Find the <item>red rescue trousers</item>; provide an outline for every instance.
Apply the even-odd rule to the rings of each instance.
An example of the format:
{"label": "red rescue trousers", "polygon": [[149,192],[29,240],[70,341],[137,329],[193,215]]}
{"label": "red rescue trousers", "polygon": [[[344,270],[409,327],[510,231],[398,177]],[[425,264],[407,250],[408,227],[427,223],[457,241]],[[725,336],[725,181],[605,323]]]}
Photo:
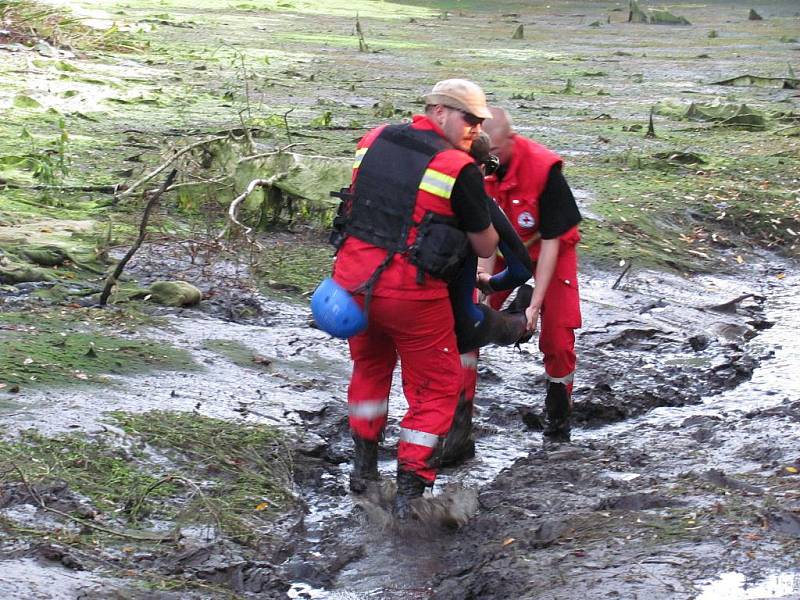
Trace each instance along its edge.
{"label": "red rescue trousers", "polygon": [[[562,242],[554,273],[544,298],[540,313],[539,347],[544,356],[544,368],[548,380],[566,384],[568,391],[571,395],[576,362],[574,329],[581,327],[581,317],[577,275],[577,253],[574,245],[567,245]],[[490,296],[490,304],[495,310],[500,308],[511,292],[499,292]],[[502,260],[498,260],[495,268],[497,273],[506,267]]]}
{"label": "red rescue trousers", "polygon": [[[353,371],[348,391],[349,423],[354,435],[369,440],[379,440],[387,422],[388,400],[393,373],[398,357],[401,361],[403,390],[408,403],[408,410],[402,421],[398,449],[398,468],[415,474],[432,484],[436,475],[437,465],[430,458],[440,447],[451,426],[462,384],[461,365],[456,341],[451,305],[448,297],[428,300],[414,300],[373,296],[369,310],[368,330],[349,339]],[[356,300],[363,303],[363,296],[356,296]]]}

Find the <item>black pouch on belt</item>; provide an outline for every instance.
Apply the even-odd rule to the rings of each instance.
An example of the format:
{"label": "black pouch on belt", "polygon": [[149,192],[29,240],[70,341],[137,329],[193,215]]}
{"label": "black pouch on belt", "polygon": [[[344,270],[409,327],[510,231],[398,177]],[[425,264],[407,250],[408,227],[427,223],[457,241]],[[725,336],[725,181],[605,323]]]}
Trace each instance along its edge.
{"label": "black pouch on belt", "polygon": [[451,281],[457,276],[462,265],[469,252],[469,242],[465,232],[455,226],[455,219],[428,212],[417,227],[417,236],[409,251],[409,261],[418,267],[418,281],[422,279],[423,273],[447,281]]}

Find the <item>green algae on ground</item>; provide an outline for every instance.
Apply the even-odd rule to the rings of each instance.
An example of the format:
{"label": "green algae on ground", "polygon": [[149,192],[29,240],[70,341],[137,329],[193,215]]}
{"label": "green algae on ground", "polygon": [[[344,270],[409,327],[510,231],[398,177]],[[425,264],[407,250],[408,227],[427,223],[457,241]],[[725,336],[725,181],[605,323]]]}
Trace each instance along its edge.
{"label": "green algae on ground", "polygon": [[[135,459],[128,450],[120,448],[113,439],[89,439],[83,434],[64,434],[49,438],[32,430],[21,432],[19,438],[13,441],[0,441],[0,463],[18,468],[32,485],[61,480],[73,491],[87,497],[91,502],[93,508],[101,512],[112,512],[126,507],[137,495],[141,495],[159,479],[158,475],[145,472],[136,466]],[[175,491],[175,485],[169,484],[152,490],[152,498],[159,498]],[[0,479],[0,483],[17,480],[19,474],[12,471]]]}
{"label": "green algae on ground", "polygon": [[216,517],[217,525],[243,543],[259,545],[258,523],[268,519],[289,506],[292,501],[291,484],[292,461],[282,433],[272,427],[229,422],[192,413],[153,411],[145,414],[112,413],[113,418],[129,435],[137,437],[159,451],[166,453],[177,466],[172,472],[192,481],[213,482],[205,487],[203,497],[194,497],[192,507],[186,508],[186,514],[194,519]]}
{"label": "green algae on ground", "polygon": [[203,347],[228,359],[236,365],[247,368],[264,368],[270,364],[270,360],[260,356],[255,350],[243,343],[236,340],[216,339],[209,339],[204,341]]}
{"label": "green algae on ground", "polygon": [[14,387],[108,382],[108,375],[140,373],[156,369],[189,370],[197,368],[188,352],[165,344],[135,337],[123,337],[118,334],[127,331],[146,321],[142,318],[136,318],[132,312],[115,311],[112,315],[100,310],[71,307],[56,311],[6,312],[0,314],[0,338],[4,350],[0,357],[0,380],[6,390]]}
{"label": "green algae on ground", "polygon": [[333,253],[333,247],[319,239],[307,239],[303,241],[293,240],[284,241],[276,240],[270,247],[266,248],[255,264],[254,270],[259,282],[266,287],[304,294],[311,293],[321,280],[330,275]]}
{"label": "green algae on ground", "polygon": [[[154,411],[142,414],[112,413],[112,418],[126,433],[127,443],[121,447],[118,433],[106,432],[88,437],[84,434],[64,434],[49,438],[33,431],[23,431],[17,439],[0,441],[0,485],[20,483],[41,489],[55,481],[82,497],[75,516],[91,518],[96,512],[107,516],[99,521],[115,520],[134,530],[146,530],[165,519],[180,525],[218,527],[217,535],[229,535],[238,542],[256,546],[261,544],[259,529],[291,504],[291,457],[282,434],[271,427],[233,423],[192,413]],[[86,529],[86,536],[105,537],[103,533]]]}
{"label": "green algae on ground", "polygon": [[[302,144],[298,150],[309,154],[348,155],[361,132],[344,127],[354,121],[367,128],[397,114],[377,116],[375,106],[388,101],[404,115],[433,80],[453,75],[479,78],[494,102],[511,109],[521,129],[568,156],[567,173],[581,172],[580,183],[600,205],[591,209],[615,224],[584,222],[585,255],[599,250],[601,258],[625,255],[656,265],[714,268],[720,248],[685,246],[697,224],[689,213],[712,216],[701,225],[728,237],[736,230],[748,235],[748,218],[729,222],[733,209],[717,222],[716,204],[728,202],[726,194],[707,189],[710,184],[732,191],[762,186],[757,176],[749,180],[718,168],[722,157],[734,164],[751,154],[737,131],[683,131],[687,123],[656,122],[659,138],[672,138],[643,148],[640,140],[608,129],[638,118],[645,124],[648,110],[657,100],[675,95],[680,72],[693,75],[684,85],[698,103],[711,99],[699,81],[718,81],[717,61],[732,61],[733,72],[748,72],[746,58],[736,58],[744,43],[767,74],[785,70],[785,47],[778,39],[791,34],[792,20],[784,15],[759,24],[723,22],[716,12],[694,4],[674,9],[699,27],[669,29],[613,23],[588,31],[585,24],[613,5],[573,5],[591,16],[556,14],[543,3],[504,2],[493,5],[470,0],[441,2],[254,1],[235,6],[170,0],[103,3],[91,0],[73,4],[78,13],[88,7],[122,29],[132,27],[141,53],[36,59],[28,87],[12,72],[28,68],[24,55],[9,54],[8,66],[0,66],[9,91],[0,91],[0,101],[23,94],[62,114],[11,107],[8,122],[1,125],[0,155],[17,156],[16,141],[24,124],[42,150],[56,137],[58,118],[65,118],[73,164],[67,181],[125,182],[161,163],[174,150],[203,136],[249,126],[259,142]],[[782,208],[794,186],[788,179],[769,175],[770,193],[758,195],[757,241],[793,254],[793,228]],[[691,177],[669,164],[674,173],[654,191],[647,188],[655,176],[641,178],[641,186],[625,169],[639,170],[637,164],[602,163],[625,153],[628,146],[649,171],[658,152],[698,152],[711,158],[705,176]],[[288,193],[278,201],[281,211],[262,201],[260,213],[244,206],[248,224],[275,228],[277,221],[324,223],[324,202],[287,202]],[[223,205],[254,176],[273,174],[260,166],[215,186],[202,183],[178,189],[181,206],[207,208],[214,197]],[[715,88],[731,95],[725,101],[772,115],[758,88]],[[386,52],[359,52],[353,29],[357,11],[371,49],[384,45]],[[271,249],[265,250],[265,279],[306,290],[314,286],[272,275]],[[516,20],[543,24],[526,30],[526,40],[508,40]],[[746,132],[761,145],[770,145],[772,126],[766,132]],[[580,35],[584,42],[579,50],[565,43],[565,32]],[[621,176],[625,180],[617,195],[603,179]],[[787,137],[776,144],[781,151],[797,150]],[[326,126],[316,129],[309,124],[329,112]],[[702,66],[694,59],[701,50],[713,53]],[[798,163],[789,155],[783,168],[789,173]],[[586,85],[602,74],[602,90]],[[767,237],[762,225],[783,233]],[[712,26],[720,35],[710,41],[706,36]],[[591,121],[601,113],[610,119],[608,123]],[[588,139],[592,134],[608,141],[598,144]],[[60,94],[55,105],[46,90]],[[687,200],[711,195],[707,202]],[[252,203],[264,200],[259,191]],[[203,181],[217,173],[202,173]]]}

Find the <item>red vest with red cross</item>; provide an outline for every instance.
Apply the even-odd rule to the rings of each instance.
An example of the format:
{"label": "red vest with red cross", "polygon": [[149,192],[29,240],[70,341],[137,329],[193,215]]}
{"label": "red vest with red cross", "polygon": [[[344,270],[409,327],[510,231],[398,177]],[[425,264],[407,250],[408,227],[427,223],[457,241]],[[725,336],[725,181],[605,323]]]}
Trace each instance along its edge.
{"label": "red vest with red cross", "polygon": [[[539,239],[540,214],[539,199],[546,186],[550,172],[553,167],[562,163],[560,156],[540,144],[522,136],[515,134],[512,139],[513,143],[512,157],[505,175],[501,181],[494,175],[485,178],[486,191],[497,203],[504,212],[522,240],[529,248],[531,259],[537,261],[541,246]],[[560,237],[561,247],[577,244],[581,239],[576,225]]]}

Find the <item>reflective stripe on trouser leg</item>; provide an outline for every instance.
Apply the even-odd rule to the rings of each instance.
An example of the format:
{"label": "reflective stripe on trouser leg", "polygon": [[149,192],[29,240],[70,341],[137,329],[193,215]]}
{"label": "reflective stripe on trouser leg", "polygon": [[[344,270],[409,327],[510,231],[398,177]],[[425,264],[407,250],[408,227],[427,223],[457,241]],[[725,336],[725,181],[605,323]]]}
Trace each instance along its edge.
{"label": "reflective stripe on trouser leg", "polygon": [[409,408],[400,426],[408,432],[420,432],[428,435],[401,438],[398,447],[398,468],[412,472],[430,484],[434,482],[442,445],[438,441],[444,439],[451,426],[462,386],[462,373],[449,297],[415,302],[413,313],[394,316],[403,318],[393,336],[401,361],[403,389]]}
{"label": "reflective stripe on trouser leg", "polygon": [[576,355],[574,351],[574,329],[562,327],[552,327],[546,330],[543,326],[540,337],[539,346],[544,355],[543,359],[546,377],[549,381],[566,384],[567,392],[571,395],[576,367]]}
{"label": "reflective stripe on trouser leg", "polygon": [[439,436],[421,431],[401,427],[400,431],[399,440],[406,443],[427,447],[433,449],[439,444]]}
{"label": "reflective stripe on trouser leg", "polygon": [[554,377],[547,374],[546,375],[547,380],[551,381],[555,383],[560,383],[569,384],[573,383],[574,377],[574,371],[563,377]]}
{"label": "reflective stripe on trouser leg", "polygon": [[475,350],[460,355],[461,360],[462,374],[462,387],[465,400],[473,403],[476,392],[477,382],[477,369],[479,352]]}
{"label": "reflective stripe on trouser leg", "polygon": [[372,420],[386,417],[388,413],[388,399],[380,400],[355,400],[349,403],[349,417],[357,419]]}
{"label": "reflective stripe on trouser leg", "polygon": [[371,328],[364,332],[349,339],[350,350],[353,361],[353,370],[348,392],[348,407],[350,428],[354,435],[366,440],[375,441],[381,437],[387,421],[388,400],[393,371],[398,357],[391,339],[376,328]]}

